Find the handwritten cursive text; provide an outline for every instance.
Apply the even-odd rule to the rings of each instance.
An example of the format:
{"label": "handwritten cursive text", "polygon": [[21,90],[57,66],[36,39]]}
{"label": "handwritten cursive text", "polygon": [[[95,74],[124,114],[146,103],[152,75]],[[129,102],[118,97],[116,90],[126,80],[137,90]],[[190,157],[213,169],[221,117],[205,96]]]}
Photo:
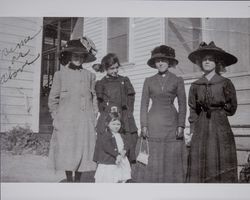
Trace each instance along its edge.
{"label": "handwritten cursive text", "polygon": [[39,54],[31,61],[26,60],[24,64],[20,67],[17,69],[13,71],[12,70],[11,66],[9,66],[8,71],[9,72],[7,72],[2,75],[1,74],[0,80],[0,84],[6,83],[7,81],[16,77],[18,73],[23,71],[25,67],[26,67],[34,63],[40,56],[40,54]]}

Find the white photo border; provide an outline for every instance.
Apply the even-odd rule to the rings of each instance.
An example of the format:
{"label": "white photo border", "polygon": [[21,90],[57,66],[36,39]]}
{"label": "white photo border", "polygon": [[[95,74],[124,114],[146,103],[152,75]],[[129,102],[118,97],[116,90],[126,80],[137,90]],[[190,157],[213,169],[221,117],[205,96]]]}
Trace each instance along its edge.
{"label": "white photo border", "polygon": [[[228,18],[250,18],[250,1],[132,1],[134,0],[126,1],[98,1],[70,0],[71,1],[62,0],[1,0],[0,4],[0,17],[61,17],[65,16],[82,17],[205,17]],[[250,184],[156,184],[90,184],[84,183],[80,184],[54,183],[1,183],[1,200],[11,200],[15,199],[22,200],[35,200],[55,199],[66,200],[70,199],[75,200],[82,199],[86,200],[113,199],[126,200],[130,199],[159,200],[171,199],[176,200],[188,199],[193,200],[214,199],[219,200],[224,199],[229,200],[233,199],[242,200],[249,199]]]}

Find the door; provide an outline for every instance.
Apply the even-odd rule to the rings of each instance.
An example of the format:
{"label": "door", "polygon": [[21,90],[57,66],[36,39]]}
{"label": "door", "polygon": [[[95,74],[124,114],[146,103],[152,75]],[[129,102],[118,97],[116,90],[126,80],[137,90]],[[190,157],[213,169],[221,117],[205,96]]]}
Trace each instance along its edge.
{"label": "door", "polygon": [[53,129],[52,124],[52,119],[49,112],[48,105],[48,98],[50,90],[52,85],[54,73],[60,69],[60,65],[58,57],[62,46],[66,44],[66,42],[76,35],[82,35],[83,31],[83,28],[76,28],[76,24],[79,24],[79,21],[82,22],[81,27],[83,24],[83,20],[80,18],[56,18],[46,17],[43,21],[43,41],[41,73],[41,82],[40,105],[40,116],[39,121],[40,119],[39,132],[42,133],[46,133],[51,134]]}

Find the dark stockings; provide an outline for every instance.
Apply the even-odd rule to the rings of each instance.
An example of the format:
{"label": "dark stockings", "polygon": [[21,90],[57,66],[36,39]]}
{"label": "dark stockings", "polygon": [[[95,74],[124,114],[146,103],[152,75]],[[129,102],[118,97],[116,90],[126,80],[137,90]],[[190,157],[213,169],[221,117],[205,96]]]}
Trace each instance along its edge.
{"label": "dark stockings", "polygon": [[66,177],[67,178],[67,182],[73,182],[73,175],[72,171],[65,171]]}
{"label": "dark stockings", "polygon": [[83,173],[79,172],[76,171],[75,174],[75,182],[80,182],[81,174]]}
{"label": "dark stockings", "polygon": [[[67,182],[73,182],[73,172],[71,171],[65,171],[66,176],[67,180]],[[74,182],[80,182],[81,174],[83,173],[76,171],[75,173],[75,177]]]}

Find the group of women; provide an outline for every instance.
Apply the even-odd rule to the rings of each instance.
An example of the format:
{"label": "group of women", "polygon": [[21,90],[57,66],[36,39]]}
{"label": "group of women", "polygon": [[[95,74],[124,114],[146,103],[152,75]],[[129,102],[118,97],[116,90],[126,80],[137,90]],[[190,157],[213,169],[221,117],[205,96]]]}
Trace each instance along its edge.
{"label": "group of women", "polygon": [[[81,64],[96,61],[95,55],[97,51],[93,42],[87,37],[82,38],[68,41],[60,54],[60,63],[65,66],[55,73],[53,83],[49,97],[49,107],[53,120],[54,131],[52,135],[49,156],[50,165],[55,169],[65,171],[68,182],[79,182],[83,171],[96,170],[95,182],[103,182],[107,181],[124,182],[132,177],[135,182],[158,183],[180,183],[187,182],[194,183],[237,182],[237,162],[235,140],[227,116],[231,116],[236,112],[237,104],[236,93],[233,83],[228,79],[221,76],[220,72],[228,66],[237,63],[237,58],[218,47],[212,42],[208,44],[202,42],[199,47],[188,55],[189,60],[200,67],[204,74],[201,78],[191,84],[188,97],[188,103],[190,110],[189,120],[190,124],[190,133],[184,135],[186,112],[186,97],[183,77],[177,76],[169,71],[169,67],[174,67],[179,63],[175,56],[175,50],[169,46],[161,45],[154,48],[148,61],[148,66],[157,70],[156,74],[145,79],[142,92],[140,113],[141,131],[141,140],[147,140],[149,145],[149,160],[146,166],[136,162],[138,131],[133,114],[135,97],[135,91],[129,78],[118,74],[120,63],[116,54],[110,53],[103,58],[100,64],[93,65],[93,69],[98,72],[106,72],[105,76],[99,81],[95,81],[95,74],[83,68]],[[114,176],[115,172],[128,174],[119,180],[120,175],[111,178],[106,176]],[[188,147],[187,165],[183,165],[185,158],[184,153]],[[177,97],[178,110],[174,107],[174,102]],[[132,170],[133,176],[128,175]]]}

